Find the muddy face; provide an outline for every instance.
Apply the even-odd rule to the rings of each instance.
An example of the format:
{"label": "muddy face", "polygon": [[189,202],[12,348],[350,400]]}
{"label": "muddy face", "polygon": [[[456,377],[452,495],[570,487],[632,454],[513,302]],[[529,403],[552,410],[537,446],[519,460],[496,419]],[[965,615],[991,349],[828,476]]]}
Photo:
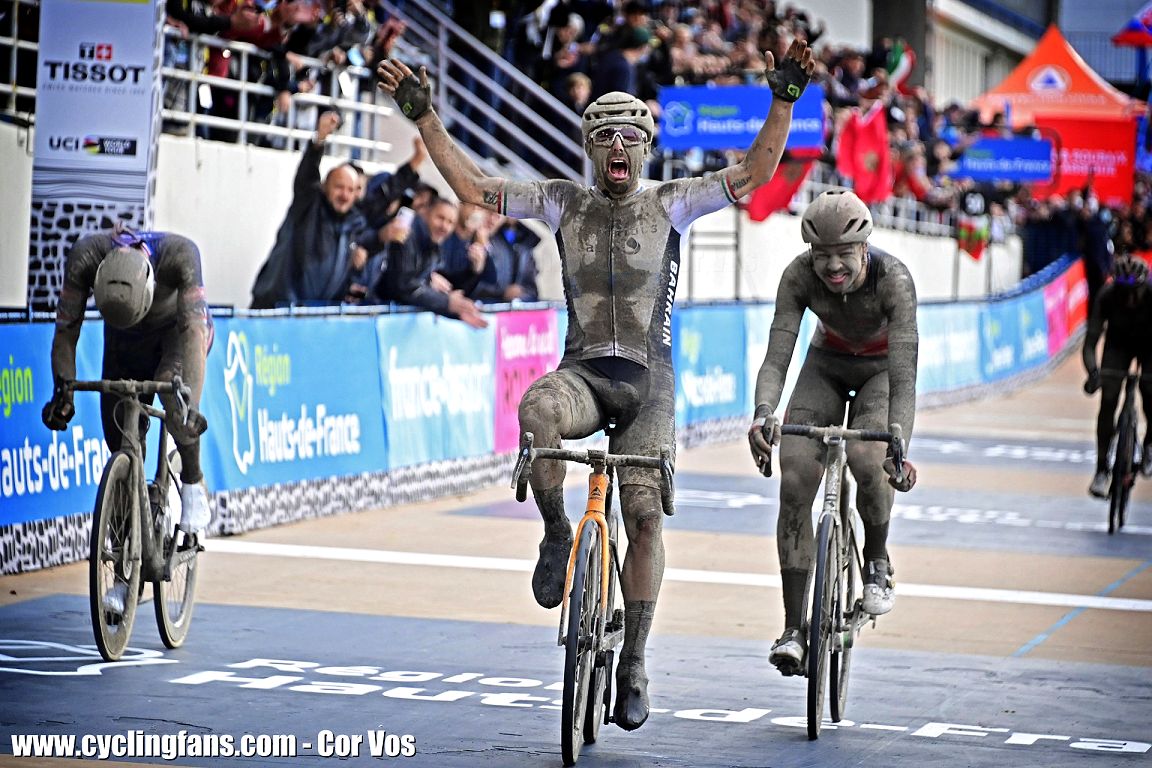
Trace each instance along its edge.
{"label": "muddy face", "polygon": [[596,185],[610,197],[620,197],[634,190],[638,185],[643,163],[650,145],[645,134],[632,126],[624,125],[617,126],[609,125],[600,128],[586,139],[586,151],[593,164]]}
{"label": "muddy face", "polygon": [[846,294],[855,290],[863,284],[866,270],[866,259],[867,247],[866,243],[850,243],[841,245],[827,246],[812,246],[813,269],[823,284],[833,293]]}

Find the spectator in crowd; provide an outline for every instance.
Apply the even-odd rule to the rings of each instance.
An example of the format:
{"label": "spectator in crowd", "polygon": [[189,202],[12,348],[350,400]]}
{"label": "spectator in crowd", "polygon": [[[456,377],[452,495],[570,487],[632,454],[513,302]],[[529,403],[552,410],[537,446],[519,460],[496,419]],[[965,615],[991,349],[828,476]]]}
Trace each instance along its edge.
{"label": "spectator in crowd", "polygon": [[442,250],[443,266],[439,271],[473,300],[494,303],[517,301],[533,301],[537,300],[535,248],[540,242],[539,236],[521,222],[471,204],[463,204],[458,228],[445,242]]}
{"label": "spectator in crowd", "polygon": [[364,229],[364,218],[357,208],[359,177],[354,168],[346,164],[332,168],[321,184],[319,167],[327,139],[340,125],[340,114],[329,111],[320,116],[314,140],[305,148],[295,177],[293,198],[272,250],[258,275],[252,291],[254,309],[296,304],[329,304],[341,302],[346,296],[352,273],[361,269],[367,261],[367,251],[356,243],[356,235]]}
{"label": "spectator in crowd", "polygon": [[450,317],[456,318],[475,328],[487,327],[487,322],[475,304],[438,272],[434,271],[440,261],[440,249],[444,241],[455,229],[458,213],[456,204],[447,198],[436,198],[423,214],[414,217],[411,231],[400,247],[390,251],[390,258],[371,285],[368,300],[373,303],[394,303],[420,307]]}

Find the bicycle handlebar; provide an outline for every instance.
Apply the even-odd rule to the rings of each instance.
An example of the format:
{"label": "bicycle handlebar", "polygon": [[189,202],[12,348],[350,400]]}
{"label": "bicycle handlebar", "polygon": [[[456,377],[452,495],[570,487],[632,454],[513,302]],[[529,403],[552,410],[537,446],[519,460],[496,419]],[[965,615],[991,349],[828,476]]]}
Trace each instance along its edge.
{"label": "bicycle handlebar", "polygon": [[662,478],[661,493],[663,511],[668,516],[674,515],[674,469],[672,463],[672,452],[669,446],[662,446],[660,457],[624,454],[611,454],[606,451],[597,449],[577,450],[533,447],[534,435],[530,432],[524,432],[525,446],[521,447],[513,473],[511,486],[516,492],[517,501],[523,502],[527,496],[527,486],[532,462],[538,458],[582,463],[594,467],[620,466],[641,468],[660,469]]}
{"label": "bicycle handlebar", "polygon": [[150,380],[132,380],[128,379],[112,380],[95,380],[91,381],[71,380],[62,383],[63,388],[73,391],[93,391],[128,398],[143,395],[175,395],[178,403],[181,423],[186,423],[189,415],[192,389],[183,383],[181,377],[177,375],[170,382]]}
{"label": "bicycle handlebar", "polygon": [[904,443],[902,437],[902,429],[899,424],[891,424],[891,431],[863,430],[835,426],[819,427],[809,425],[783,424],[779,427],[781,435],[794,435],[820,440],[830,445],[843,440],[871,441],[887,443],[896,469],[896,482],[904,482]]}

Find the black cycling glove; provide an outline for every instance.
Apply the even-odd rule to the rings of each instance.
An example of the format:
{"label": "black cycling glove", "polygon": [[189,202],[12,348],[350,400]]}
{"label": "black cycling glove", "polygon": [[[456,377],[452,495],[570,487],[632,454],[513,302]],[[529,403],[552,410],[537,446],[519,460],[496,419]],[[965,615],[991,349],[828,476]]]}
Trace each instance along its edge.
{"label": "black cycling glove", "polygon": [[784,57],[777,67],[767,73],[767,81],[776,98],[789,102],[796,102],[800,97],[811,79],[798,60],[791,57]]}
{"label": "black cycling glove", "polygon": [[1089,371],[1083,386],[1083,389],[1086,394],[1091,395],[1100,389],[1101,383],[1100,374],[1098,370]]}
{"label": "black cycling glove", "polygon": [[404,115],[413,121],[417,120],[432,108],[430,84],[422,85],[416,75],[409,75],[400,81],[396,88],[394,99]]}
{"label": "black cycling glove", "polygon": [[72,391],[66,387],[61,379],[57,378],[52,399],[45,405],[42,411],[42,422],[50,429],[57,431],[64,431],[75,413]]}

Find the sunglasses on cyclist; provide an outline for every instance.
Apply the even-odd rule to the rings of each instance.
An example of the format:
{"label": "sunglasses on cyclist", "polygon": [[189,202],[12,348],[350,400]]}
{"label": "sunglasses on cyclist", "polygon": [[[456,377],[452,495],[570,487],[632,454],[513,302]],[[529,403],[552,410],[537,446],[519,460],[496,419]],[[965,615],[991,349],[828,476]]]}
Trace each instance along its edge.
{"label": "sunglasses on cyclist", "polygon": [[598,146],[612,146],[615,142],[617,136],[619,136],[624,147],[636,146],[648,142],[648,135],[642,130],[633,126],[621,125],[619,126],[608,126],[595,130],[590,136],[591,143]]}

